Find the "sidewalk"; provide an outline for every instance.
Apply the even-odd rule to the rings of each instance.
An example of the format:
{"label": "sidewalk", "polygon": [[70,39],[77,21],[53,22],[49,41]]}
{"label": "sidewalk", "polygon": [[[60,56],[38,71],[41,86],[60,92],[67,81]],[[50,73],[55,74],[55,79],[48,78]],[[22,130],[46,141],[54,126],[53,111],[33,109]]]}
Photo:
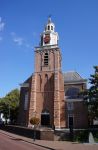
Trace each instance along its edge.
{"label": "sidewalk", "polygon": [[43,147],[44,147],[51,150],[98,150],[98,144],[91,144],[87,143],[83,144],[73,142],[61,141],[52,141],[38,140],[32,141],[34,140],[26,137],[25,137],[17,135],[7,132],[6,132],[2,130],[0,130],[0,133],[4,134],[10,137],[17,139],[22,140],[29,143]]}

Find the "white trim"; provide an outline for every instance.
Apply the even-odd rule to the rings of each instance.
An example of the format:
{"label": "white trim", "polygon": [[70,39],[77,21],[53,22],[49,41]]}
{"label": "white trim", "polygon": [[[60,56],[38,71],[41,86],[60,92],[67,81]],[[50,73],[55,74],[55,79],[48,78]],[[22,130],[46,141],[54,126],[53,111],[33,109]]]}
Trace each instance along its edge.
{"label": "white trim", "polygon": [[56,45],[47,45],[39,47],[35,47],[36,50],[34,51],[44,50],[49,49],[58,48],[58,44],[54,44]]}
{"label": "white trim", "polygon": [[85,100],[82,99],[66,99],[66,97],[63,98],[65,98],[65,102],[81,102]]}
{"label": "white trim", "polygon": [[42,112],[41,115],[50,115],[50,113],[48,112]]}
{"label": "white trim", "polygon": [[87,82],[87,80],[85,79],[81,80],[77,80],[73,81],[64,81],[64,86],[69,85],[70,85],[73,84],[71,85],[76,84],[81,84],[82,82],[82,84]]}
{"label": "white trim", "polygon": [[29,83],[23,83],[19,85],[22,87],[29,87]]}

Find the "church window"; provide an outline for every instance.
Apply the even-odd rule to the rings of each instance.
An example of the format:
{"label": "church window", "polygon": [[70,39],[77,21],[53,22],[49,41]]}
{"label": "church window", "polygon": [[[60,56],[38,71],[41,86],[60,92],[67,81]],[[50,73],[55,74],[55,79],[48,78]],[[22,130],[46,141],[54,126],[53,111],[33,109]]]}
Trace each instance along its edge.
{"label": "church window", "polygon": [[66,98],[69,99],[75,99],[79,98],[79,88],[74,87],[70,87],[70,89],[69,87],[65,94]]}
{"label": "church window", "polygon": [[48,64],[48,53],[45,53],[44,58],[44,65],[47,66]]}
{"label": "church window", "polygon": [[25,93],[24,104],[24,110],[27,110],[28,109],[28,105],[29,93],[27,92]]}
{"label": "church window", "polygon": [[41,36],[41,47],[43,44],[43,36]]}
{"label": "church window", "polygon": [[68,102],[67,105],[67,109],[69,110],[73,110],[73,102]]}
{"label": "church window", "polygon": [[50,30],[50,26],[48,26],[48,30]]}

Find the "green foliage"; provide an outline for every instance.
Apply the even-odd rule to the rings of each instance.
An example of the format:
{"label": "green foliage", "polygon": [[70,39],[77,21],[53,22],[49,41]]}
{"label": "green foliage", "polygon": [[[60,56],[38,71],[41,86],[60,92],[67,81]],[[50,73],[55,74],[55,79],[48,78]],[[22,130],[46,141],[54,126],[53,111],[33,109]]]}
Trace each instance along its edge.
{"label": "green foliage", "polygon": [[88,142],[88,137],[89,133],[88,130],[83,130],[85,131],[78,131],[74,136],[74,141],[83,142]]}
{"label": "green foliage", "polygon": [[98,142],[98,130],[94,130],[96,131],[93,131],[93,134],[95,142]]}
{"label": "green foliage", "polygon": [[9,118],[12,123],[15,123],[17,119],[18,112],[19,106],[19,97],[20,93],[18,89],[15,89],[10,92],[4,97],[0,99],[0,111],[3,113],[6,120]]}
{"label": "green foliage", "polygon": [[88,107],[89,122],[91,124],[93,124],[93,119],[97,117],[98,119],[98,66],[94,66],[95,72],[94,74],[90,76],[89,83],[90,81],[91,87],[89,89],[83,92],[84,99]]}
{"label": "green foliage", "polygon": [[30,123],[33,125],[38,125],[40,121],[39,118],[35,117],[33,117],[30,119]]}
{"label": "green foliage", "polygon": [[[82,142],[88,142],[89,131],[87,130],[77,130],[75,131],[74,129],[73,134],[73,141],[70,133],[71,132],[62,132],[62,133],[59,139],[61,141],[69,141],[80,142],[84,143]],[[58,133],[58,135],[59,135],[59,134]]]}

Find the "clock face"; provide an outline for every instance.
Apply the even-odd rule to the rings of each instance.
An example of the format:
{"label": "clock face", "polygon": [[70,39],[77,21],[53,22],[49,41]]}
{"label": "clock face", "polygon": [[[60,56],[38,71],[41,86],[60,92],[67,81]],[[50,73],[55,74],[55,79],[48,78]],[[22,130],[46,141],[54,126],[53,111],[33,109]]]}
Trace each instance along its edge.
{"label": "clock face", "polygon": [[50,41],[50,35],[49,34],[45,34],[44,41],[45,44],[48,44]]}

